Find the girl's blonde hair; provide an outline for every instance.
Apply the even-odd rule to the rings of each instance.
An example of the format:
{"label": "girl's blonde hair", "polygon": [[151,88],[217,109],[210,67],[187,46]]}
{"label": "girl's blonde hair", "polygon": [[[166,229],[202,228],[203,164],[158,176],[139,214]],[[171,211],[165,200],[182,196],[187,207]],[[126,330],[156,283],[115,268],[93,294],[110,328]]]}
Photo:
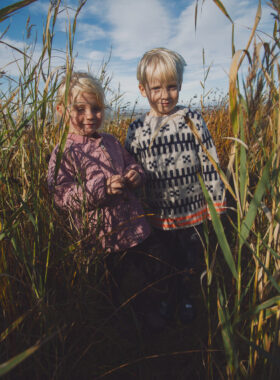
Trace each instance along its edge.
{"label": "girl's blonde hair", "polygon": [[71,75],[69,86],[67,86],[67,75],[63,78],[58,90],[57,97],[57,105],[65,105],[65,99],[66,99],[65,95],[66,91],[68,92],[67,103],[71,100],[75,99],[81,92],[86,92],[94,94],[96,98],[98,104],[103,110],[105,107],[105,100],[104,91],[100,82],[97,78],[88,73],[82,72],[73,72]]}
{"label": "girl's blonde hair", "polygon": [[183,79],[183,74],[186,63],[183,57],[179,54],[171,50],[164,48],[155,48],[145,53],[141,59],[138,65],[137,70],[137,78],[140,84],[141,84],[145,87],[149,79],[154,75],[160,78],[163,82],[167,82],[170,80],[176,80],[181,87]]}

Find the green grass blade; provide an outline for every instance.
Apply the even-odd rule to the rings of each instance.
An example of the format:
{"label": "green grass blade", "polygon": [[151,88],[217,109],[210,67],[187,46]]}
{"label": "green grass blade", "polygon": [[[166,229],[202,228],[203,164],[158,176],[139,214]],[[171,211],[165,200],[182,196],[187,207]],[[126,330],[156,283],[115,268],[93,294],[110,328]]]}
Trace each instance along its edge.
{"label": "green grass blade", "polygon": [[0,334],[0,342],[4,341],[9,334],[17,328],[29,313],[30,312],[27,312],[21,316],[16,320],[7,328]]}
{"label": "green grass blade", "polygon": [[54,337],[56,334],[55,332],[48,337],[43,340],[42,340],[30,347],[24,351],[5,362],[1,364],[0,365],[0,377],[4,376],[5,375],[12,370],[22,362],[25,360],[34,353],[44,344]]}
{"label": "green grass blade", "polygon": [[280,295],[276,296],[275,296],[263,302],[250,310],[248,313],[244,314],[242,319],[246,319],[255,315],[257,315],[261,312],[260,311],[268,309],[271,307],[280,303]]}
{"label": "green grass blade", "polygon": [[219,216],[217,213],[211,198],[200,175],[198,175],[199,180],[205,197],[207,202],[212,220],[213,226],[225,259],[235,279],[237,280],[237,272],[234,260],[231,251],[229,244],[226,237],[224,229]]}
{"label": "green grass blade", "polygon": [[26,359],[40,348],[41,344],[39,343],[38,343],[27,349],[21,353],[15,356],[11,359],[4,363],[0,364],[0,377],[4,376],[14,368],[20,364],[20,363]]}
{"label": "green grass blade", "polygon": [[227,11],[223,4],[220,0],[213,0],[213,1],[223,13],[230,21],[233,25],[233,21]]}
{"label": "green grass blade", "polygon": [[280,364],[279,360],[272,356],[271,353],[268,352],[263,349],[259,346],[254,343],[253,341],[249,341],[245,336],[237,332],[238,336],[250,346],[259,353],[259,355],[271,361],[273,364],[274,365],[280,369]]}
{"label": "green grass blade", "polygon": [[236,367],[237,369],[236,351],[234,343],[234,336],[232,326],[230,322],[230,317],[227,305],[226,304],[226,299],[222,293],[222,292],[219,286],[217,291],[218,303],[218,314],[221,325],[222,332],[222,336],[224,344],[225,352],[229,369],[232,375],[234,374]]}
{"label": "green grass blade", "polygon": [[38,0],[23,0],[18,2],[17,2],[4,8],[0,9],[0,22],[2,22],[3,21],[13,13],[22,8]]}
{"label": "green grass blade", "polygon": [[[244,209],[247,190],[247,157],[246,150],[243,144],[241,144],[240,147],[240,191],[241,207],[243,211]],[[241,111],[240,116],[240,127],[241,139],[244,143],[245,140],[244,127],[243,113]]]}
{"label": "green grass blade", "polygon": [[250,203],[248,211],[241,225],[240,234],[240,249],[244,243],[247,239],[249,235],[250,230],[257,214],[258,209],[260,208],[262,199],[265,192],[269,186],[270,176],[270,172],[271,164],[274,153],[272,153],[269,159],[264,168],[262,176],[258,184],[253,198]]}

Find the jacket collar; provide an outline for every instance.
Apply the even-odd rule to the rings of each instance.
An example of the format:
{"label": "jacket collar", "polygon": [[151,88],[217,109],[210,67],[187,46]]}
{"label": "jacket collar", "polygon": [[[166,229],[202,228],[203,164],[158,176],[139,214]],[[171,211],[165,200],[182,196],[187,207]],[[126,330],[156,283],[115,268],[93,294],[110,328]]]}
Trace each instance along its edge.
{"label": "jacket collar", "polygon": [[74,142],[79,143],[85,144],[90,142],[95,144],[98,146],[100,145],[103,137],[102,136],[102,135],[96,132],[94,135],[95,136],[88,137],[90,136],[86,136],[70,133],[67,135],[67,139],[68,139]]}

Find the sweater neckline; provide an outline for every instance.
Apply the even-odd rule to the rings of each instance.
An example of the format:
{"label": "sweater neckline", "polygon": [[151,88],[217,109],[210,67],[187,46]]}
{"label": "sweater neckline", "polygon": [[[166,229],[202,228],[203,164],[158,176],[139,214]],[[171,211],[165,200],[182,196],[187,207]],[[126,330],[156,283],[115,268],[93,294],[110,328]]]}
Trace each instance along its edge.
{"label": "sweater neckline", "polygon": [[168,115],[160,116],[154,116],[149,114],[149,112],[147,112],[144,116],[145,122],[151,122],[156,121],[157,123],[166,120],[171,119],[178,116],[185,116],[185,112],[189,109],[183,106],[179,105],[177,106],[176,107],[176,111],[173,113]]}

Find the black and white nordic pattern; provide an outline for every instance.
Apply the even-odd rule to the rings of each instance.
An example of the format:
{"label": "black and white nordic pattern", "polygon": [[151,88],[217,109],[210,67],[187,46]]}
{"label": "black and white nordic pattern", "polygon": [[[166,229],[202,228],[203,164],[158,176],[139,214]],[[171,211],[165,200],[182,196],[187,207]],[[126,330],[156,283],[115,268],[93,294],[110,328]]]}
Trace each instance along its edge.
{"label": "black and white nordic pattern", "polygon": [[162,117],[155,117],[144,115],[132,123],[128,130],[125,147],[145,169],[147,176],[145,191],[145,201],[149,206],[149,212],[155,213],[159,218],[178,218],[196,213],[204,209],[206,203],[198,180],[197,173],[202,174],[206,187],[210,194],[214,203],[223,202],[224,192],[224,186],[219,176],[191,130],[186,120],[190,120],[196,128],[203,144],[216,162],[218,162],[216,150],[210,133],[201,115],[197,112],[185,107],[179,106],[177,111],[173,115]]}

